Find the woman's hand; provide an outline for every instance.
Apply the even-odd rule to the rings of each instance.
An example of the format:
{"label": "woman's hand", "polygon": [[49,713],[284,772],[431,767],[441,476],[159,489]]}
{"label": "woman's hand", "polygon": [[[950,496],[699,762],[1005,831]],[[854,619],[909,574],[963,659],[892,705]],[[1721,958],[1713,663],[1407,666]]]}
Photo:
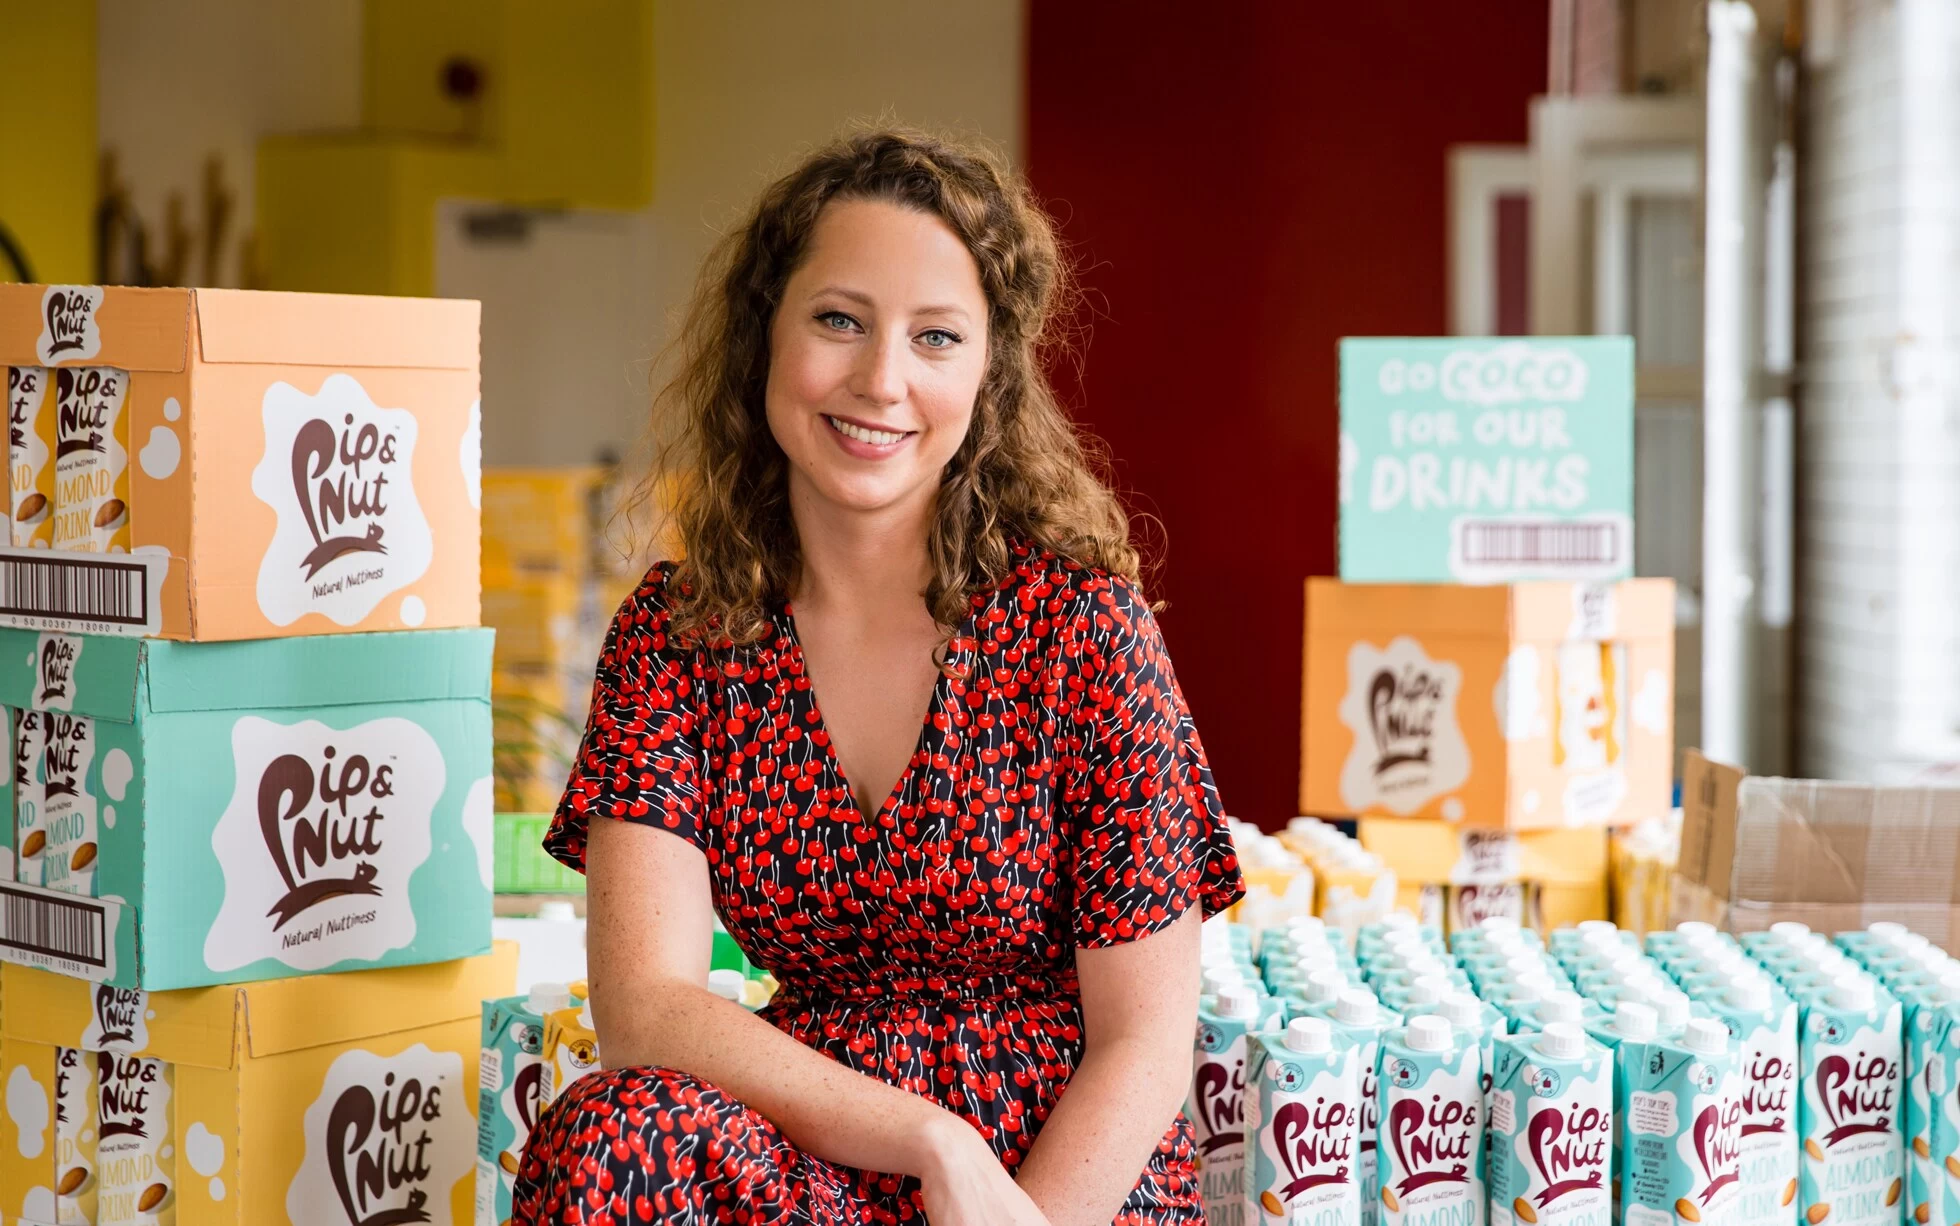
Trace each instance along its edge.
{"label": "woman's hand", "polygon": [[937,1126],[928,1129],[920,1169],[923,1206],[931,1226],[1050,1226],[1047,1218],[1015,1181],[977,1131],[960,1118],[947,1112]]}

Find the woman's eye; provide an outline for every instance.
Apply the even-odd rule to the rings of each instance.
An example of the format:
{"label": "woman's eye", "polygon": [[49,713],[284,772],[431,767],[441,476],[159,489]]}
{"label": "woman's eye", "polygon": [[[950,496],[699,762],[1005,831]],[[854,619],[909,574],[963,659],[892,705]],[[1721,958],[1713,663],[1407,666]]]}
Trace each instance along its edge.
{"label": "woman's eye", "polygon": [[920,339],[928,348],[943,349],[959,343],[960,339],[955,333],[942,329],[930,329],[920,335]]}
{"label": "woman's eye", "polygon": [[845,313],[834,311],[827,311],[817,314],[816,319],[830,329],[838,331],[847,331],[857,327],[857,321]]}

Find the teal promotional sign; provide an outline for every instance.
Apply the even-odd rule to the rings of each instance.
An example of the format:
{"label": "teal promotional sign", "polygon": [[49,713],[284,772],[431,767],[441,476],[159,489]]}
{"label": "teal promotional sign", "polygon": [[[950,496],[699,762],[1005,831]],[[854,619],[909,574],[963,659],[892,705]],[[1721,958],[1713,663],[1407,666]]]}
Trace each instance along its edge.
{"label": "teal promotional sign", "polygon": [[1633,344],[1627,337],[1529,338],[1351,338],[1341,341],[1340,577],[1347,581],[1491,584],[1533,579],[1616,580],[1632,576]]}

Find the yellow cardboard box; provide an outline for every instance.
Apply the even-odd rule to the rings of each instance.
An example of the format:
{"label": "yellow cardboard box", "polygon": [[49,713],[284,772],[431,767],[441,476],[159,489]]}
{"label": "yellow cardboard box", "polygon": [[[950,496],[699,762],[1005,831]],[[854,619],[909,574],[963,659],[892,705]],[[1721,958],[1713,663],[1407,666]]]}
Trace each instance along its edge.
{"label": "yellow cardboard box", "polygon": [[102,427],[76,439],[82,450],[96,449],[123,479],[90,522],[128,540],[127,553],[6,548],[5,619],[32,628],[225,641],[357,631],[476,626],[478,621],[480,421],[478,381],[478,303],[463,301],[209,290],[0,284],[0,365],[72,371],[68,379],[127,373],[114,383],[121,403],[76,408],[101,419]]}
{"label": "yellow cardboard box", "polygon": [[1520,832],[1492,831],[1464,828],[1443,821],[1365,818],[1357,822],[1357,838],[1363,847],[1379,856],[1402,881],[1443,885],[1492,885],[1523,881],[1568,885],[1602,887],[1607,877],[1609,839],[1603,827]]}
{"label": "yellow cardboard box", "polygon": [[1643,579],[1608,585],[1549,582],[1494,586],[1348,584],[1320,577],[1307,580],[1302,717],[1301,811],[1323,817],[1380,816],[1438,818],[1462,825],[1519,830],[1624,824],[1667,810],[1672,773],[1673,587],[1669,580]]}
{"label": "yellow cardboard box", "polygon": [[[512,992],[517,948],[505,941],[487,955],[446,963],[153,993],[116,989],[11,964],[0,966],[0,1084],[7,1086],[8,1110],[0,1116],[0,1199],[12,1223],[54,1226],[57,1181],[54,1095],[57,1053],[79,1049],[125,1063],[137,1056],[167,1063],[166,1075],[152,1079],[141,1118],[161,1125],[159,1135],[136,1138],[154,1167],[143,1176],[162,1192],[155,1210],[174,1214],[176,1226],[256,1226],[268,1222],[471,1221],[473,1206],[481,1003]],[[109,1172],[96,1171],[104,1196],[113,1182]]]}
{"label": "yellow cardboard box", "polygon": [[552,468],[487,468],[483,474],[482,540],[484,585],[488,588],[541,580],[581,580],[591,572],[611,469],[599,465]]}

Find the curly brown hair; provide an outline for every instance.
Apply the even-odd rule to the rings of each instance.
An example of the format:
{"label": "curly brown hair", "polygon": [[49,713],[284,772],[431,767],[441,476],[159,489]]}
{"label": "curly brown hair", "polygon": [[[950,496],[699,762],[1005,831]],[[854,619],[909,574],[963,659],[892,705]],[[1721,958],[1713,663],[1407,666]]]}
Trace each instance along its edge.
{"label": "curly brown hair", "polygon": [[963,242],[977,265],[989,310],[989,352],[968,435],[942,473],[927,541],[932,574],[922,596],[935,621],[951,634],[963,619],[971,597],[1007,578],[1017,540],[1137,582],[1139,563],[1122,506],[1096,471],[1103,466],[1062,410],[1043,372],[1071,286],[1053,227],[1023,181],[987,150],[902,129],[882,128],[842,137],[764,190],[748,219],[725,236],[705,262],[675,343],[676,373],[654,400],[654,428],[664,443],[643,491],[659,490],[681,557],[669,588],[671,626],[679,636],[725,643],[750,643],[770,633],[770,614],[792,591],[802,556],[788,505],[788,463],[766,421],[764,400],[773,316],[826,205],[839,200],[881,200],[937,217]]}

